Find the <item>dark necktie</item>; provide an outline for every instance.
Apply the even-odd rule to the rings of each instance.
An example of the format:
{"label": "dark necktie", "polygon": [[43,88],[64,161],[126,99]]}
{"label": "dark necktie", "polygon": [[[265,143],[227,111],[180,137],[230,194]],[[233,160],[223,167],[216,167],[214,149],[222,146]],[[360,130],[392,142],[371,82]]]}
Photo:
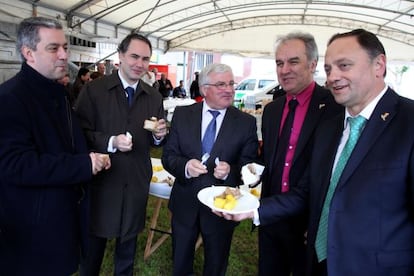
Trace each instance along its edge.
{"label": "dark necktie", "polygon": [[277,182],[272,183],[271,194],[280,193],[281,187],[282,176],[285,164],[285,160],[290,138],[294,120],[295,115],[295,111],[298,104],[297,100],[293,98],[289,101],[288,105],[289,107],[289,111],[285,120],[279,139],[277,147],[276,155],[276,159],[274,165],[274,172],[275,178],[272,179],[277,179]]}
{"label": "dark necktie", "polygon": [[339,157],[336,165],[332,174],[329,187],[327,192],[322,211],[319,223],[315,244],[315,248],[319,263],[327,258],[328,220],[331,201],[335,190],[338,183],[341,175],[354,148],[358,140],[364,126],[365,126],[366,120],[363,116],[358,116],[354,118],[350,117],[347,119],[350,125],[350,133],[347,141]]}
{"label": "dark necktie", "polygon": [[128,86],[125,90],[126,90],[128,102],[129,106],[131,106],[133,101],[132,102],[135,91],[133,87]]}
{"label": "dark necktie", "polygon": [[206,129],[204,136],[202,140],[202,148],[203,154],[206,153],[210,153],[214,143],[216,134],[216,119],[220,112],[215,110],[208,110],[212,115],[213,117],[210,122]]}

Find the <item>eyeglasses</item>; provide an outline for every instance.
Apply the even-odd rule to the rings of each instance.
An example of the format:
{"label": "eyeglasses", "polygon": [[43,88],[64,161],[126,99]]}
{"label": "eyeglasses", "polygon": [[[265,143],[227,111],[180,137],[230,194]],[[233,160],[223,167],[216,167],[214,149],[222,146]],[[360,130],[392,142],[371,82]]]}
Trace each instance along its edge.
{"label": "eyeglasses", "polygon": [[223,90],[227,88],[227,87],[234,88],[234,86],[237,84],[233,81],[230,81],[228,84],[224,82],[218,82],[214,84],[203,84],[206,85],[213,86],[217,88],[218,89]]}

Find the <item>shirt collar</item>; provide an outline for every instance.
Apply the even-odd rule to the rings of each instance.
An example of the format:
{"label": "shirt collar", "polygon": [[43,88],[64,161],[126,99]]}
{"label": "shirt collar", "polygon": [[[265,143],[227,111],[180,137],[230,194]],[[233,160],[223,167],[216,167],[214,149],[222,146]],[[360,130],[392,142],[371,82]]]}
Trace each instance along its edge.
{"label": "shirt collar", "polygon": [[135,91],[137,87],[139,81],[138,81],[131,85],[129,84],[128,83],[122,76],[120,72],[120,70],[118,70],[118,75],[121,81],[123,87],[125,90],[128,86],[134,88]]}
{"label": "shirt collar", "polygon": [[288,103],[292,98],[296,98],[298,102],[299,105],[302,105],[306,103],[311,97],[316,84],[315,81],[312,81],[304,90],[296,95],[294,95],[286,94],[286,99]]}
{"label": "shirt collar", "polygon": [[203,111],[202,109],[203,114],[209,113],[208,112],[208,110],[216,110],[220,112],[220,114],[224,115],[226,111],[226,109],[214,109],[209,106],[208,105],[205,100],[204,102],[203,100]]}
{"label": "shirt collar", "polygon": [[[361,116],[368,120],[369,120],[376,106],[385,93],[387,91],[388,87],[386,84],[384,88],[363,110],[356,116]],[[354,117],[347,111],[349,110],[345,109],[345,114],[344,125],[344,129],[346,126],[348,116],[349,117]]]}

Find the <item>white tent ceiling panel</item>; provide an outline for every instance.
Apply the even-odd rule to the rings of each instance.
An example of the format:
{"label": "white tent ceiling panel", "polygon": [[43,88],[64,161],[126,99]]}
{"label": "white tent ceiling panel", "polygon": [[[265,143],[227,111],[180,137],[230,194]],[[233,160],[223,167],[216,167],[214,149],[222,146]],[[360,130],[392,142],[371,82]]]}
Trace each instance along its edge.
{"label": "white tent ceiling panel", "polygon": [[316,35],[321,52],[328,38],[334,33],[347,31],[357,28],[365,28],[377,34],[387,47],[397,47],[388,50],[392,59],[400,59],[414,61],[414,1],[392,0],[308,0],[190,0],[109,0],[0,0],[0,13],[2,20],[19,20],[32,14],[46,15],[58,17],[65,22],[69,32],[74,32],[99,41],[103,37],[112,38],[115,42],[126,33],[135,30],[147,35],[153,40],[159,41],[158,45],[169,45],[162,51],[169,51],[179,49],[190,49],[210,51],[222,51],[252,55],[271,55],[273,50],[269,51],[276,36],[291,29],[308,31]]}
{"label": "white tent ceiling panel", "polygon": [[[225,33],[212,35],[198,40],[194,40],[185,44],[185,47],[176,47],[183,49],[195,49],[201,51],[207,51],[214,46],[218,51],[223,52],[239,54],[250,57],[254,56],[271,57],[274,50],[273,46],[277,36],[293,31],[307,31],[302,24],[294,26],[290,25],[281,27],[269,26],[258,27],[246,29],[240,29]],[[387,55],[396,60],[407,60],[407,56],[413,56],[413,47],[385,38],[381,38],[386,49]],[[326,49],[326,44],[330,37],[335,33],[342,32],[344,29],[313,26],[311,32],[316,38],[320,55],[322,56]],[[257,42],[259,36],[260,38],[260,43]],[[253,37],[252,33],[257,33]],[[250,48],[250,51],[245,50]]]}

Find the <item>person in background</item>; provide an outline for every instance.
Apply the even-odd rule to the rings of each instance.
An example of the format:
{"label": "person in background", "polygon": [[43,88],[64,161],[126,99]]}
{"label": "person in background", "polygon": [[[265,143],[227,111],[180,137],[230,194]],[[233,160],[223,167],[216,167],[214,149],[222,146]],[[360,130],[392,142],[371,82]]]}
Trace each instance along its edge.
{"label": "person in background", "polygon": [[72,90],[70,94],[70,102],[72,107],[73,107],[75,103],[84,84],[90,81],[90,70],[84,67],[81,67],[78,71],[78,73],[73,85]]}
{"label": "person in background", "polygon": [[57,80],[57,82],[61,84],[65,87],[67,94],[68,97],[72,89],[72,86],[70,82],[70,78],[69,73],[66,73],[63,77]]}
{"label": "person in background", "polygon": [[172,96],[172,94],[173,86],[171,82],[167,77],[165,73],[161,73],[161,77],[159,81],[158,79],[159,88],[158,89],[163,98],[166,98]]}
{"label": "person in background", "polygon": [[186,96],[186,91],[184,87],[184,83],[183,80],[180,80],[179,82],[179,86],[175,87],[173,91],[173,97],[178,98],[185,98]]}
{"label": "person in background", "polygon": [[276,86],[272,91],[272,100],[278,99],[277,98],[285,95],[286,93],[283,89],[281,85],[280,84]]}
{"label": "person in background", "polygon": [[[145,37],[136,33],[132,33],[124,38],[118,48],[118,52],[120,63],[119,69],[110,75],[95,80],[86,84],[83,88],[75,107],[75,111],[78,116],[87,139],[89,148],[110,154],[112,158],[112,169],[93,181],[89,189],[90,197],[90,226],[89,247],[81,274],[87,276],[99,275],[101,265],[106,245],[108,239],[116,238],[114,260],[114,275],[133,275],[137,236],[144,228],[146,217],[146,208],[152,171],[150,156],[150,146],[155,145],[160,145],[166,134],[166,123],[164,117],[162,98],[153,88],[145,84],[140,80],[143,74],[148,70],[152,49],[150,41]],[[157,126],[150,131],[143,128],[144,121],[153,117],[158,118]]]}
{"label": "person in background", "polygon": [[337,102],[345,107],[345,111],[320,125],[316,131],[307,173],[298,187],[285,196],[276,196],[263,199],[257,213],[251,212],[233,216],[222,214],[227,219],[241,220],[249,217],[265,225],[284,217],[302,212],[306,209],[310,209],[310,216],[307,239],[308,255],[307,275],[335,275],[339,276],[358,275],[376,276],[381,275],[392,275],[405,276],[414,275],[414,221],[413,217],[414,195],[414,119],[412,115],[414,111],[414,101],[400,96],[385,84],[384,80],[386,73],[386,55],[384,47],[375,34],[363,29],[357,29],[352,31],[335,35],[329,40],[325,56],[325,70],[327,77],[327,84]]}
{"label": "person in background", "polygon": [[[188,106],[181,106],[176,108],[173,117],[169,137],[163,149],[162,162],[164,168],[176,177],[172,190],[169,202],[169,208],[172,214],[173,266],[173,275],[177,276],[186,275],[193,275],[194,250],[198,236],[201,234],[204,250],[204,270],[203,275],[225,275],[227,266],[232,237],[236,223],[227,221],[212,214],[210,209],[198,201],[197,194],[201,189],[215,185],[230,186],[235,187],[241,184],[240,168],[257,157],[258,143],[255,118],[249,114],[241,112],[232,106],[234,95],[234,77],[230,67],[223,64],[210,64],[203,69],[200,74],[200,85],[205,101]],[[209,135],[214,141],[211,148],[202,140]],[[216,131],[208,131],[208,126],[212,120],[216,120]],[[201,160],[207,152],[210,156],[203,164]]]}
{"label": "person in background", "polygon": [[104,75],[99,72],[99,71],[95,71],[90,74],[90,79],[91,81],[104,76]]}
{"label": "person in background", "polygon": [[152,68],[151,72],[153,73],[155,78],[154,82],[152,86],[158,91],[159,89],[159,82],[157,81],[158,75],[158,70],[155,66],[154,68]]}
{"label": "person in background", "polygon": [[0,275],[71,275],[78,270],[80,248],[79,203],[82,199],[81,186],[91,180],[99,171],[110,168],[111,163],[108,155],[88,151],[83,133],[65,97],[65,88],[56,81],[63,78],[67,74],[68,44],[61,24],[57,20],[38,17],[31,17],[23,20],[17,28],[17,48],[22,58],[23,62],[20,72],[14,77],[0,85],[0,184]]}
{"label": "person in background", "polygon": [[101,62],[97,64],[97,72],[99,72],[103,77],[105,74],[106,69],[105,64],[104,62]]}
{"label": "person in background", "polygon": [[[316,127],[322,122],[343,111],[342,107],[336,103],[329,90],[324,89],[315,82],[313,78],[318,60],[318,49],[314,38],[310,33],[292,32],[278,38],[276,42],[275,59],[277,76],[283,93],[279,92],[282,96],[265,106],[262,118],[262,137],[263,141],[262,156],[265,167],[262,177],[262,184],[261,199],[276,195],[285,195],[294,187],[298,185],[299,179],[303,175],[310,158],[310,148]],[[307,214],[302,214],[297,216],[284,219],[271,224],[259,226],[259,275],[263,276],[268,275],[292,276],[304,275],[305,269],[305,235],[307,227]],[[293,101],[297,103],[293,118],[292,125],[288,126],[289,107]],[[284,131],[286,125],[291,132]]]}
{"label": "person in background", "polygon": [[190,88],[190,94],[191,98],[195,100],[196,102],[200,102],[204,99],[203,98],[200,93],[199,84],[199,80],[198,82],[199,76],[199,72],[195,72],[195,78],[192,82]]}

